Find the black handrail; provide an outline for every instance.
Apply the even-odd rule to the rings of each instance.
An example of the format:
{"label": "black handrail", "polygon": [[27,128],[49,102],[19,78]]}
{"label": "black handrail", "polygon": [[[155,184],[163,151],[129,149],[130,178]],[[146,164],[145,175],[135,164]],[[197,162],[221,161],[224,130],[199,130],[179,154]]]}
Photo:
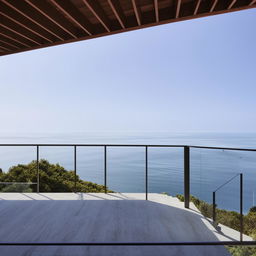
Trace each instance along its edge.
{"label": "black handrail", "polygon": [[243,242],[237,241],[213,241],[205,242],[201,241],[197,242],[193,241],[188,241],[190,242],[0,242],[0,246],[256,246],[256,241],[241,241]]}
{"label": "black handrail", "polygon": [[216,227],[217,226],[216,219],[216,192],[229,183],[237,177],[240,176],[240,240],[242,243],[243,239],[243,174],[241,173],[239,173],[235,175],[230,179],[224,183],[215,190],[213,192],[212,197],[213,195],[212,199],[213,211],[212,213],[213,223]]}
{"label": "black handrail", "polygon": [[164,144],[79,144],[75,143],[71,144],[54,144],[48,143],[34,144],[26,143],[12,144],[4,143],[6,144],[1,143],[0,146],[26,146],[31,147],[35,146],[46,147],[44,146],[50,147],[67,146],[65,147],[74,146],[72,147],[77,146],[81,147],[85,146],[92,147],[101,147],[105,146],[110,147],[147,147],[171,147],[182,148],[187,147],[192,148],[211,149],[223,150],[240,151],[249,151],[256,152],[256,148],[241,148],[223,147],[207,146],[187,145],[182,145],[176,144],[178,145]]}

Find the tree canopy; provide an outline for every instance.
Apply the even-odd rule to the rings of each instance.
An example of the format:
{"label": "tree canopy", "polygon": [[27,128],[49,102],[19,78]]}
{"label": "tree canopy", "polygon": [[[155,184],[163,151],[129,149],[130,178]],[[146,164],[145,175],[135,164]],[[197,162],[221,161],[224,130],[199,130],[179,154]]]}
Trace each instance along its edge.
{"label": "tree canopy", "polygon": [[[58,164],[50,164],[47,160],[41,159],[39,162],[39,188],[40,192],[74,192],[75,178],[75,174],[73,170],[69,171],[65,169],[65,168]],[[10,168],[8,172],[0,172],[0,182],[20,182],[37,183],[37,161],[33,161],[28,164],[19,164]],[[80,179],[78,175],[76,175],[76,188],[77,192],[105,192],[105,186],[94,183]],[[36,184],[12,184],[10,185],[0,185],[1,191],[6,192],[36,192]]]}

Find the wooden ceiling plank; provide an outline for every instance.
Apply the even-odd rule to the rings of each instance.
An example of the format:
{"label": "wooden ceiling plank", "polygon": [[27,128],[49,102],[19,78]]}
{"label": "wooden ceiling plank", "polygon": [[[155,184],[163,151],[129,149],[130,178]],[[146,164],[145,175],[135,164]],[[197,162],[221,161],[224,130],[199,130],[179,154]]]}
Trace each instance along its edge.
{"label": "wooden ceiling plank", "polygon": [[132,3],[136,18],[138,24],[140,27],[142,23],[141,20],[141,13],[137,5],[136,0],[132,0]]}
{"label": "wooden ceiling plank", "polygon": [[67,33],[74,38],[77,38],[76,34],[76,30],[72,25],[67,22],[66,23],[65,17],[60,14],[54,7],[47,2],[45,0],[44,2],[36,0],[25,0],[27,3],[39,12],[58,26]]}
{"label": "wooden ceiling plank", "polygon": [[196,6],[194,11],[194,15],[197,15],[201,2],[201,0],[197,0]]}
{"label": "wooden ceiling plank", "polygon": [[158,4],[158,0],[154,0],[154,4],[155,14],[156,22],[159,22],[159,11]]}
{"label": "wooden ceiling plank", "polygon": [[0,42],[4,44],[8,45],[16,49],[18,49],[20,48],[15,45],[11,43],[6,41],[7,40],[1,40],[4,38],[0,39]]}
{"label": "wooden ceiling plank", "polygon": [[41,44],[46,41],[39,36],[35,34],[29,30],[18,24],[14,21],[5,16],[3,12],[2,14],[1,10],[0,13],[2,16],[1,21],[3,26],[4,26],[13,32],[16,33],[30,41],[36,44],[41,45]]}
{"label": "wooden ceiling plank", "polygon": [[0,48],[4,50],[5,51],[12,51],[12,49],[7,48],[2,45],[0,45]]}
{"label": "wooden ceiling plank", "polygon": [[5,37],[13,41],[18,43],[19,44],[24,46],[28,48],[32,47],[31,46],[26,44],[27,43],[22,42],[15,38],[14,38],[6,33],[0,32],[0,35]]}
{"label": "wooden ceiling plank", "polygon": [[177,18],[175,19],[179,18],[180,9],[181,5],[181,0],[177,0],[177,5],[175,18]]}
{"label": "wooden ceiling plank", "polygon": [[[11,9],[11,12],[9,8],[9,7],[0,2],[0,6],[1,14],[2,15],[11,20],[17,24],[25,28],[36,35],[49,42],[53,42],[54,41],[50,39],[44,35],[43,35],[42,31],[38,32],[38,27],[37,29],[33,26],[34,24],[32,23],[19,13],[15,12]],[[41,30],[40,26],[39,29]]]}
{"label": "wooden ceiling plank", "polygon": [[123,29],[125,29],[126,25],[125,27],[125,17],[120,5],[118,1],[119,0],[108,0],[108,2],[112,10],[120,24]]}
{"label": "wooden ceiling plank", "polygon": [[25,32],[21,30],[21,27],[17,28],[18,27],[13,27],[12,25],[12,29],[9,25],[8,26],[4,20],[3,16],[1,19],[1,26],[10,31],[34,43],[37,45],[41,45],[41,42],[39,42],[26,35],[26,33],[23,33]]}
{"label": "wooden ceiling plank", "polygon": [[232,0],[232,1],[228,7],[227,10],[228,8],[228,10],[232,8],[237,1],[238,0]]}
{"label": "wooden ceiling plank", "polygon": [[83,2],[87,7],[93,14],[106,30],[109,32],[111,31],[110,27],[110,23],[108,18],[104,11],[101,7],[97,1],[93,0],[82,0]]}
{"label": "wooden ceiling plank", "polygon": [[84,15],[69,1],[57,0],[51,0],[49,1],[53,4],[63,13],[79,27],[85,32],[89,35],[93,35],[91,25]]}
{"label": "wooden ceiling plank", "polygon": [[23,6],[24,1],[12,1],[0,0],[10,7],[21,14],[32,22],[39,26],[52,35],[62,41],[66,40],[61,36],[56,33],[54,29],[49,29],[49,24],[43,24],[42,20],[39,21],[39,18],[35,12],[32,12]]}
{"label": "wooden ceiling plank", "polygon": [[2,40],[10,45],[12,45],[16,47],[18,49],[20,49],[24,47],[25,46],[15,41],[10,38],[10,34],[8,38],[8,34],[6,37],[4,34],[1,34],[1,40]]}
{"label": "wooden ceiling plank", "polygon": [[252,0],[250,4],[248,5],[251,6],[256,3],[256,0]]}
{"label": "wooden ceiling plank", "polygon": [[[42,39],[44,39],[40,34],[34,33],[34,31],[30,29],[31,28],[25,26],[21,23],[17,22],[16,20],[11,17],[0,11],[0,13],[2,16],[2,22],[4,22],[3,19],[5,19],[5,18],[11,21],[17,25],[17,26],[11,26],[14,27],[18,28],[16,27],[18,26],[31,32]],[[54,41],[46,40],[49,42],[53,42]],[[16,29],[19,31],[21,32],[20,29]],[[25,34],[27,34],[26,32]]]}
{"label": "wooden ceiling plank", "polygon": [[218,0],[214,0],[214,1],[211,7],[210,12],[210,13],[213,12],[218,2]]}

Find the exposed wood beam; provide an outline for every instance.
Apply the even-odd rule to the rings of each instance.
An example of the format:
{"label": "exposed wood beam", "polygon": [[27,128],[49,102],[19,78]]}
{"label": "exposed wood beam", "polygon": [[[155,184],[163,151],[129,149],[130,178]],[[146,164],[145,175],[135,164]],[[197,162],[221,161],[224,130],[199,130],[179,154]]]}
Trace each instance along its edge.
{"label": "exposed wood beam", "polygon": [[21,26],[5,16],[4,15],[0,10],[0,14],[2,15],[1,20],[3,26],[15,33],[38,45],[39,45],[46,41],[45,40],[31,32],[32,31],[28,30],[22,26]]}
{"label": "exposed wood beam", "polygon": [[19,44],[24,46],[28,48],[32,47],[31,46],[25,43],[20,41],[20,40],[17,39],[12,36],[8,35],[8,32],[0,32],[0,35],[9,39],[13,41],[18,43]]}
{"label": "exposed wood beam", "polygon": [[118,1],[119,0],[108,0],[108,2],[112,10],[120,24],[123,29],[125,29],[125,17],[120,5]]}
{"label": "exposed wood beam", "polygon": [[70,23],[66,22],[62,15],[51,5],[46,1],[30,0],[25,0],[27,3],[43,15],[48,19],[50,20],[67,33],[74,38],[77,38],[76,33],[77,32],[76,30]]}
{"label": "exposed wood beam", "polygon": [[5,41],[3,42],[10,44],[8,45],[12,45],[14,46],[18,49],[23,48],[24,46],[23,44],[19,43],[18,42],[11,39],[11,36],[10,36],[0,33],[1,37],[1,40]]}
{"label": "exposed wood beam", "polygon": [[194,15],[196,15],[198,12],[199,6],[200,8],[201,0],[197,0],[196,6],[194,11]]}
{"label": "exposed wood beam", "polygon": [[49,34],[48,36],[42,28],[38,26],[33,23],[31,23],[28,19],[4,4],[5,3],[0,2],[0,6],[1,14],[2,15],[11,20],[14,22],[30,31],[36,35],[49,42],[54,42],[51,38],[50,40]]}
{"label": "exposed wood beam", "polygon": [[16,34],[23,38],[28,40],[37,45],[41,45],[41,42],[39,42],[26,35],[27,34],[25,31],[25,34],[23,29],[22,31],[22,27],[20,27],[12,26],[12,28],[6,24],[6,21],[4,21],[4,17],[2,17],[1,20],[1,26],[15,34]]}
{"label": "exposed wood beam", "polygon": [[[33,9],[31,10],[32,7],[28,5],[24,7],[24,3],[26,2],[20,1],[12,1],[0,0],[10,7],[28,19],[32,22],[39,26],[52,35],[62,41],[65,40],[64,37],[61,36],[56,33],[54,28],[48,23],[46,24],[33,10]],[[28,8],[29,7],[31,8]]]}
{"label": "exposed wood beam", "polygon": [[12,47],[16,49],[18,49],[20,48],[15,45],[9,42],[5,41],[1,39],[0,42],[3,44],[5,44]]}
{"label": "exposed wood beam", "polygon": [[250,4],[248,5],[250,6],[256,3],[256,0],[252,0]]}
{"label": "exposed wood beam", "polygon": [[154,6],[155,12],[156,22],[159,22],[159,11],[158,4],[158,0],[154,0]]}
{"label": "exposed wood beam", "polygon": [[142,24],[141,21],[141,15],[140,10],[139,10],[137,5],[136,0],[132,0],[132,3],[136,18],[137,22],[139,26]]}
{"label": "exposed wood beam", "polygon": [[82,0],[87,7],[94,15],[106,30],[109,32],[111,31],[110,27],[110,23],[108,18],[101,7],[97,2],[98,1],[92,0]]}
{"label": "exposed wood beam", "polygon": [[63,13],[79,27],[85,32],[89,35],[93,35],[91,25],[84,15],[69,1],[57,0],[51,0],[49,1],[53,4]]}
{"label": "exposed wood beam", "polygon": [[0,44],[0,48],[5,51],[11,51],[12,49],[7,48],[1,45]]}
{"label": "exposed wood beam", "polygon": [[214,0],[214,1],[211,7],[210,12],[213,12],[218,2],[218,0]]}
{"label": "exposed wood beam", "polygon": [[228,10],[232,8],[236,2],[238,0],[232,0],[232,1],[228,7]]}
{"label": "exposed wood beam", "polygon": [[177,18],[175,19],[179,18],[180,9],[181,5],[181,0],[177,0],[177,5],[175,18]]}

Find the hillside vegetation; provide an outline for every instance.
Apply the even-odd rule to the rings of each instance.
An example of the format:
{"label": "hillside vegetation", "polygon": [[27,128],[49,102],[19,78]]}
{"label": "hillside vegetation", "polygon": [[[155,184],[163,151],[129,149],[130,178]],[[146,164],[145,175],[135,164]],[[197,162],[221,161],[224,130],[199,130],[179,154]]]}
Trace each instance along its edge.
{"label": "hillside vegetation", "polygon": [[[238,212],[225,210],[216,208],[216,219],[217,223],[220,223],[236,230],[240,232],[240,215]],[[243,217],[244,223],[244,234],[248,235],[256,241],[256,205],[249,210],[249,212]],[[191,196],[190,199],[204,216],[208,218],[212,218],[212,213],[213,205],[208,203],[193,196]],[[256,256],[256,247],[249,247],[233,246],[228,248],[230,252],[233,256]],[[184,195],[176,195],[182,201],[184,201]]]}
{"label": "hillside vegetation", "polygon": [[[39,184],[40,192],[74,192],[75,176],[74,171],[69,171],[64,168],[58,164],[51,164],[46,160],[42,159],[39,163],[40,175],[40,180]],[[1,171],[0,174],[0,182],[28,182],[37,183],[37,165],[36,161],[33,161],[28,164],[21,164],[12,167],[5,173]],[[77,184],[76,187],[78,192],[105,192],[105,186],[94,183],[80,179],[78,175],[76,175]],[[3,192],[36,192],[36,184],[27,185],[25,184],[13,184],[9,185],[0,185],[0,190]],[[109,189],[108,192],[112,192]]]}

